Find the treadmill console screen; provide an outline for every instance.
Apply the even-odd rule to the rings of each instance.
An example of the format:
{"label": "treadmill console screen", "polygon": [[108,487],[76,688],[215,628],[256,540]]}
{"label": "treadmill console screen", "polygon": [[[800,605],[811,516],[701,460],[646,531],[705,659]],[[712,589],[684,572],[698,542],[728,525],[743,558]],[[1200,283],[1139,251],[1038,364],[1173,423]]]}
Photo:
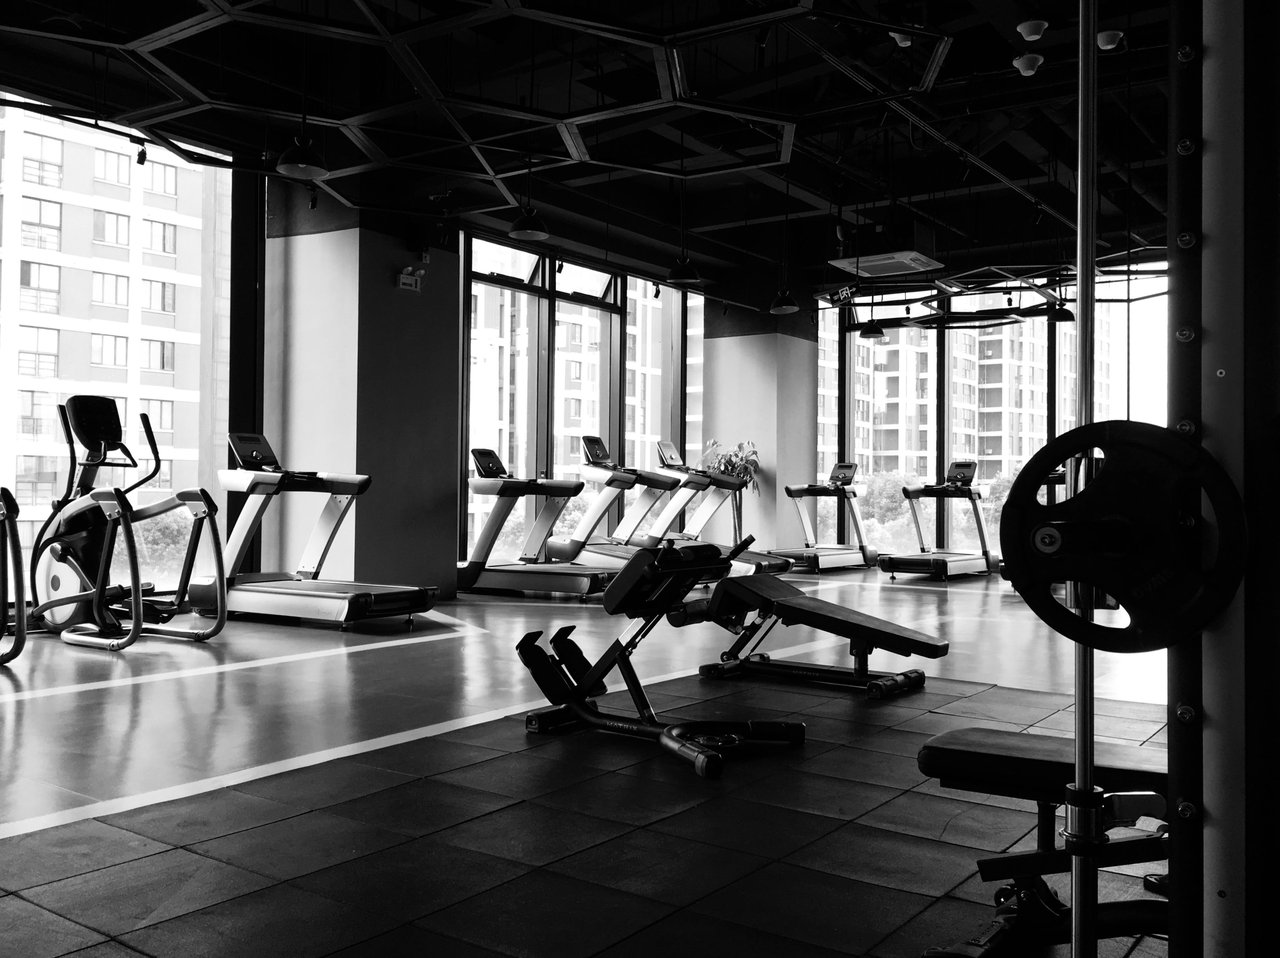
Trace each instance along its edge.
{"label": "treadmill console screen", "polygon": [[829,482],[834,485],[846,486],[852,484],[857,470],[857,463],[838,463],[833,469],[830,475]]}
{"label": "treadmill console screen", "polygon": [[282,469],[276,455],[263,435],[248,433],[230,433],[228,437],[231,449],[240,468],[268,472],[280,472]]}
{"label": "treadmill console screen", "polygon": [[660,463],[665,466],[682,466],[684,463],[676,447],[672,442],[663,440],[658,442],[657,446]]}
{"label": "treadmill console screen", "polygon": [[494,450],[477,448],[471,451],[477,474],[480,478],[502,478],[508,475],[504,465]]}
{"label": "treadmill console screen", "polygon": [[599,465],[612,465],[607,447],[600,437],[590,436],[583,436],[581,441],[585,460],[588,464]]}
{"label": "treadmill console screen", "polygon": [[971,486],[977,470],[977,463],[973,461],[956,461],[949,464],[945,480],[947,485]]}

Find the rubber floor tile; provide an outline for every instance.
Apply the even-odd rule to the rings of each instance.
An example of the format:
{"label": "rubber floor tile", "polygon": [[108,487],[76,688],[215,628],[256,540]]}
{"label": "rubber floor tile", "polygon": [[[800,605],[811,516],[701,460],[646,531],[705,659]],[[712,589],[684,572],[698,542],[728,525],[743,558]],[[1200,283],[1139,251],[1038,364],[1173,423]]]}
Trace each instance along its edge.
{"label": "rubber floor tile", "polygon": [[428,779],[415,781],[326,808],[324,813],[340,816],[406,835],[416,837],[449,827],[518,802],[516,798]]}
{"label": "rubber floor tile", "polygon": [[941,898],[875,946],[874,953],[878,958],[919,958],[927,948],[956,945],[972,935],[979,934],[989,927],[994,917],[994,908],[989,904],[985,906],[951,898]]}
{"label": "rubber floor tile", "polygon": [[849,824],[788,856],[789,863],[905,891],[912,891],[937,897],[945,894],[976,872],[975,849],[855,824]]}
{"label": "rubber floor tile", "polygon": [[0,947],[0,953],[15,958],[53,958],[71,953],[106,940],[103,935],[13,896],[0,897],[0,934],[4,935]]}
{"label": "rubber floor tile", "polygon": [[670,906],[550,872],[536,871],[494,890],[479,895],[418,922],[423,927],[485,947],[522,958],[587,958],[658,920],[671,911]]}
{"label": "rubber floor tile", "polygon": [[685,905],[764,866],[769,860],[742,852],[642,829],[629,833],[547,866],[548,870],[619,890],[675,905]]}
{"label": "rubber floor tile", "polygon": [[568,810],[634,825],[643,825],[675,814],[711,798],[710,794],[660,781],[612,773],[607,773],[532,799],[534,803]]}
{"label": "rubber floor tile", "polygon": [[66,958],[141,958],[150,958],[150,956],[144,956],[144,953],[128,947],[116,941],[106,941],[96,945],[70,953]]}
{"label": "rubber floor tile", "polygon": [[859,817],[901,794],[899,789],[790,770],[757,781],[744,786],[733,793],[735,798],[779,806],[809,813],[848,821]]}
{"label": "rubber floor tile", "polygon": [[490,950],[413,925],[406,925],[369,940],[334,953],[327,958],[509,958],[502,953]]}
{"label": "rubber floor tile", "polygon": [[548,760],[526,752],[505,755],[482,763],[432,776],[432,780],[498,793],[517,798],[531,798],[601,774],[603,770],[569,762]]}
{"label": "rubber floor tile", "polygon": [[630,826],[594,817],[525,802],[432,834],[434,840],[534,866],[551,862],[613,838],[630,830]]}
{"label": "rubber floor tile", "polygon": [[263,888],[271,882],[268,878],[180,849],[113,866],[28,890],[23,894],[35,904],[113,937]]}
{"label": "rubber floor tile", "polygon": [[867,954],[873,946],[932,903],[929,897],[875,886],[782,863],[774,863],[690,906],[695,912],[735,922],[769,933],[848,954]]}
{"label": "rubber floor tile", "polygon": [[804,710],[803,715],[835,719],[880,727],[893,727],[927,713],[927,707],[922,700],[918,706],[911,696],[904,696],[886,700],[871,700],[863,694],[812,705]]}
{"label": "rubber floor tile", "polygon": [[398,922],[385,916],[363,911],[287,885],[277,885],[122,936],[122,942],[149,955],[199,958],[317,958],[389,931]]}
{"label": "rubber floor tile", "polygon": [[816,774],[902,789],[909,789],[925,781],[926,777],[918,769],[915,758],[858,748],[843,747],[828,751],[801,765],[799,770]]}
{"label": "rubber floor tile", "polygon": [[299,807],[268,800],[227,788],[159,804],[147,806],[99,819],[106,823],[175,846],[186,845],[226,835],[300,814]]}
{"label": "rubber floor tile", "polygon": [[656,831],[771,858],[779,858],[838,828],[841,820],[766,804],[739,800],[733,797],[721,797],[648,826]]}
{"label": "rubber floor tile", "polygon": [[411,781],[415,776],[379,768],[347,759],[340,759],[274,775],[234,786],[236,791],[307,810],[318,809]]}
{"label": "rubber floor tile", "polygon": [[383,913],[405,922],[422,917],[525,874],[533,867],[428,839],[422,839],[381,851],[295,879],[290,884],[308,891],[367,910]]}
{"label": "rubber floor tile", "polygon": [[516,752],[535,747],[542,744],[538,736],[531,735],[526,731],[523,716],[511,716],[503,719],[466,727],[443,733],[438,737],[440,740],[480,746],[504,752]]}
{"label": "rubber floor tile", "polygon": [[405,841],[406,836],[323,812],[309,812],[300,816],[191,846],[192,851],[258,873],[285,880],[364,855]]}
{"label": "rubber floor tile", "polygon": [[566,734],[548,734],[539,736],[540,743],[532,754],[539,758],[573,763],[586,767],[604,770],[616,770],[645,760],[652,756],[655,745],[648,741],[624,735],[600,734],[590,729]]}
{"label": "rubber floor tile", "polygon": [[1005,851],[1035,827],[1037,817],[1030,812],[995,807],[913,792],[909,792],[881,806],[859,819],[860,824],[989,851]]}
{"label": "rubber floor tile", "polygon": [[745,958],[835,958],[843,953],[770,934],[738,924],[701,915],[685,910],[670,915],[601,953],[599,958],[709,958],[721,955]]}
{"label": "rubber floor tile", "polygon": [[168,850],[168,845],[92,819],[0,840],[0,889],[13,891],[47,883]]}
{"label": "rubber floor tile", "polygon": [[416,776],[427,776],[477,763],[504,754],[502,750],[447,740],[436,735],[376,750],[352,757],[349,761]]}

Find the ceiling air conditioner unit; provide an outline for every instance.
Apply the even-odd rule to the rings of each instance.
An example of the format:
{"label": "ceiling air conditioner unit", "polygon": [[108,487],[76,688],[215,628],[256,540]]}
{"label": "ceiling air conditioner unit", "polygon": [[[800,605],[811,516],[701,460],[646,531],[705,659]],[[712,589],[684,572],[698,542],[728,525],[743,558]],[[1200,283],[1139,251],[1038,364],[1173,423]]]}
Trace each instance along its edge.
{"label": "ceiling air conditioner unit", "polygon": [[895,252],[856,257],[848,257],[830,260],[830,265],[862,277],[877,277],[909,273],[924,272],[944,268],[942,264],[915,250],[905,250]]}

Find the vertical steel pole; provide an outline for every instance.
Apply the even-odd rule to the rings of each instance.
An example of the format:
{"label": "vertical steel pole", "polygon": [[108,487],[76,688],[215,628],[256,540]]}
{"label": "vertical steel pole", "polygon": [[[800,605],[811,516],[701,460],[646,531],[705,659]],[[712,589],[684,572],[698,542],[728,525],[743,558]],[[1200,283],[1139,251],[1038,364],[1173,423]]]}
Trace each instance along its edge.
{"label": "vertical steel pole", "polygon": [[[1096,145],[1096,47],[1097,21],[1096,0],[1079,0],[1078,70],[1077,258],[1077,425],[1093,422],[1094,376],[1096,197],[1097,150]],[[1096,813],[1085,814],[1078,807],[1072,823],[1072,805],[1068,803],[1068,842],[1073,833],[1082,835],[1083,848],[1073,849],[1071,907],[1073,958],[1094,958],[1097,954],[1097,911],[1098,877],[1090,846],[1096,835]],[[1094,745],[1094,650],[1077,643],[1075,654],[1075,800],[1092,804]],[[1092,589],[1074,583],[1076,612],[1087,619],[1092,617]]]}

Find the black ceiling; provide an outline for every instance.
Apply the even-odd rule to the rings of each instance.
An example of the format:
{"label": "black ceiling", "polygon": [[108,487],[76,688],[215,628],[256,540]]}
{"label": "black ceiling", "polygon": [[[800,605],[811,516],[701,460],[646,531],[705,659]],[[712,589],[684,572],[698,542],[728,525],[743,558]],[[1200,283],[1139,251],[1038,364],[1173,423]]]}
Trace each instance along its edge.
{"label": "black ceiling", "polygon": [[[320,187],[351,208],[417,214],[427,223],[451,218],[504,233],[529,196],[553,233],[549,245],[663,276],[684,243],[710,294],[750,304],[783,282],[801,295],[850,278],[827,260],[910,248],[934,257],[950,274],[992,266],[1066,263],[1074,258],[1077,42],[1075,0],[665,0],[167,0],[163,3],[54,0],[6,0],[0,7],[0,86],[80,116],[123,124],[156,141],[193,145],[233,156],[236,166],[273,172],[276,156],[298,136],[302,116],[332,172]],[[1125,31],[1118,47],[1099,54],[1099,255],[1164,244],[1168,53],[1166,0],[1114,0],[1103,5],[1101,28]],[[1041,40],[1025,42],[1015,27],[1035,17],[1050,24]],[[1028,51],[1045,58],[1034,76],[1020,75],[1011,60]]]}

